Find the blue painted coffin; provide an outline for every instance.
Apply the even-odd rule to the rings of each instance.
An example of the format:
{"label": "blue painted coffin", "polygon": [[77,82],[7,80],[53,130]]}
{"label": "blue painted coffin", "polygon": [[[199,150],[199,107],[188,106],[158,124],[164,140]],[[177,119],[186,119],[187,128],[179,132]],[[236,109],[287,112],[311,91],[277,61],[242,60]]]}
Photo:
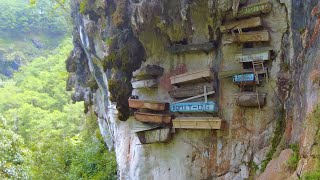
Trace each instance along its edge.
{"label": "blue painted coffin", "polygon": [[234,75],[233,78],[233,82],[237,83],[246,82],[251,82],[255,81],[255,77],[253,73],[249,73],[251,74],[244,74]]}
{"label": "blue painted coffin", "polygon": [[171,103],[170,106],[170,111],[173,112],[182,112],[187,113],[204,112],[208,112],[212,113],[213,112],[217,112],[217,108],[216,104],[212,101],[208,101],[210,102],[191,102],[175,103]]}

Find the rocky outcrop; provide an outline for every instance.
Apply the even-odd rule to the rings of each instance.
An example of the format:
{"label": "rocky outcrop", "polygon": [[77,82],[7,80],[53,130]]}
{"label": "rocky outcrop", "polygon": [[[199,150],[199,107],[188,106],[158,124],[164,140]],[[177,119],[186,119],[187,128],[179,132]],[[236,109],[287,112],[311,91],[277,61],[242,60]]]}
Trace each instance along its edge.
{"label": "rocky outcrop", "polygon": [[[257,0],[236,1],[218,0],[181,0],[177,1],[163,0],[159,1],[147,0],[72,0],[72,15],[74,22],[74,49],[67,61],[67,69],[70,73],[67,89],[75,86],[74,101],[85,101],[87,108],[94,108],[102,134],[109,149],[116,150],[120,179],[244,179],[258,177],[267,167],[266,172],[272,171],[274,160],[267,166],[270,160],[280,155],[279,159],[289,159],[280,151],[289,148],[289,144],[299,143],[302,160],[306,164],[313,148],[317,127],[312,132],[309,126],[305,126],[308,113],[312,112],[318,100],[319,77],[317,60],[319,37],[318,1],[312,0],[308,2],[270,0],[272,7],[271,12],[261,14],[262,26],[254,31],[268,30],[270,40],[266,42],[223,44],[221,40],[224,35],[220,32],[219,27],[228,20],[226,14],[237,13],[237,2],[240,4],[239,8],[258,2]],[[229,79],[215,80],[213,84],[216,93],[211,99],[219,104],[219,117],[225,122],[222,130],[191,130],[177,129],[169,142],[141,145],[136,134],[131,132],[131,125],[135,120],[130,114],[127,100],[132,95],[136,95],[143,99],[172,102],[169,92],[173,87],[170,82],[170,76],[195,71],[209,67],[217,76],[218,72],[244,68],[233,56],[243,48],[248,48],[253,46],[262,47],[269,46],[272,50],[271,60],[267,63],[269,75],[268,81],[257,87],[257,91],[267,93],[266,101],[263,107],[240,107],[236,105],[236,96],[241,90]],[[149,64],[164,68],[163,74],[158,80],[158,88],[144,90],[131,88],[132,72]],[[209,42],[213,44],[213,50],[171,53],[169,48],[177,44],[204,44]],[[296,175],[289,170],[287,177]]]}

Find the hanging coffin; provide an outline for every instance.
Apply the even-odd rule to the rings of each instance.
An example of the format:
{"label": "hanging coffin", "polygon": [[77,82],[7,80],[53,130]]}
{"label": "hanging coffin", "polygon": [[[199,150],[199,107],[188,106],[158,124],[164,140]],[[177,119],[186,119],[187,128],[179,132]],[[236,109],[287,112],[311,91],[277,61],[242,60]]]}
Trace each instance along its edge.
{"label": "hanging coffin", "polygon": [[134,89],[143,88],[148,88],[157,87],[158,85],[158,84],[157,80],[153,79],[149,79],[151,80],[144,80],[132,82],[132,86]]}
{"label": "hanging coffin", "polygon": [[247,17],[254,16],[271,12],[272,8],[272,4],[270,2],[266,2],[264,3],[258,3],[252,4],[246,7],[239,9],[237,13],[234,15],[231,13],[226,16],[225,19],[242,18]]}
{"label": "hanging coffin", "polygon": [[204,94],[205,93],[205,89],[206,87],[206,92],[214,91],[214,89],[210,83],[206,83],[208,84],[199,85],[195,86],[183,87],[172,90],[169,91],[170,96],[177,99],[182,98],[186,98],[195,96],[200,94]]}
{"label": "hanging coffin", "polygon": [[256,27],[258,27],[262,25],[262,21],[260,17],[253,17],[253,18],[241,20],[239,21],[232,22],[225,24],[220,27],[220,31],[223,33],[225,33],[232,30],[243,29],[251,28]]}
{"label": "hanging coffin", "polygon": [[170,111],[172,112],[189,113],[201,113],[203,112],[208,113],[212,113],[217,112],[217,108],[215,103],[211,101],[207,102],[191,102],[175,103],[171,103],[170,106]]}
{"label": "hanging coffin", "polygon": [[245,32],[238,34],[230,35],[232,34],[225,34],[222,39],[222,43],[224,44],[237,43],[254,42],[265,42],[270,41],[270,36],[268,32],[269,31],[257,31],[253,32]]}
{"label": "hanging coffin", "polygon": [[244,92],[240,94],[236,101],[236,103],[238,106],[247,107],[263,107],[265,105],[266,101],[266,93],[262,93],[248,92]]}
{"label": "hanging coffin", "polygon": [[144,67],[133,72],[133,78],[137,80],[154,79],[154,78],[162,75],[164,71],[165,70],[161,67],[156,65],[148,65]]}
{"label": "hanging coffin", "polygon": [[158,102],[146,101],[141,100],[137,99],[129,99],[128,102],[129,102],[129,106],[130,108],[139,109],[148,109],[156,111],[165,111],[169,109],[169,103]]}
{"label": "hanging coffin", "polygon": [[163,123],[167,124],[171,122],[171,116],[168,114],[157,114],[141,112],[135,112],[134,115],[135,119],[141,122],[154,123]]}
{"label": "hanging coffin", "polygon": [[177,117],[176,119],[172,120],[173,124],[173,128],[192,129],[220,129],[221,127],[221,119],[217,117]]}
{"label": "hanging coffin", "polygon": [[246,84],[248,85],[253,84],[251,85],[255,84],[256,84],[255,77],[256,76],[252,73],[248,74],[242,74],[234,75],[233,78],[233,82],[237,84]]}
{"label": "hanging coffin", "polygon": [[173,85],[180,84],[193,83],[206,82],[210,82],[212,81],[214,76],[212,71],[208,68],[208,69],[199,70],[199,71],[192,72],[181,74],[174,76],[170,77],[171,84]]}
{"label": "hanging coffin", "polygon": [[270,52],[269,48],[246,48],[248,49],[243,49],[241,53],[235,55],[235,59],[240,62],[242,63],[256,61],[265,61],[270,59]]}
{"label": "hanging coffin", "polygon": [[179,53],[190,52],[203,51],[208,52],[214,49],[215,45],[213,44],[215,43],[210,42],[199,44],[195,44],[179,45],[175,45],[168,48],[169,52],[174,53]]}
{"label": "hanging coffin", "polygon": [[167,142],[172,138],[171,129],[172,128],[162,128],[160,129],[156,129],[144,131],[136,132],[138,137],[141,144],[148,144],[152,143]]}

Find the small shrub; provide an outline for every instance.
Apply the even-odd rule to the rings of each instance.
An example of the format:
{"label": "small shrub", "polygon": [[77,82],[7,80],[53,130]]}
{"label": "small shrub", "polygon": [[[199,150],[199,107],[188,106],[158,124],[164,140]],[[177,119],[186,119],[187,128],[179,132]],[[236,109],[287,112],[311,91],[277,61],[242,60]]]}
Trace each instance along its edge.
{"label": "small shrub", "polygon": [[294,152],[292,156],[289,159],[286,165],[287,165],[287,167],[291,170],[295,170],[297,168],[299,160],[300,160],[299,151],[299,146],[296,142],[296,144],[291,144],[290,147]]}
{"label": "small shrub", "polygon": [[302,179],[305,180],[319,180],[320,178],[320,170],[315,170],[317,171],[308,172],[303,175]]}

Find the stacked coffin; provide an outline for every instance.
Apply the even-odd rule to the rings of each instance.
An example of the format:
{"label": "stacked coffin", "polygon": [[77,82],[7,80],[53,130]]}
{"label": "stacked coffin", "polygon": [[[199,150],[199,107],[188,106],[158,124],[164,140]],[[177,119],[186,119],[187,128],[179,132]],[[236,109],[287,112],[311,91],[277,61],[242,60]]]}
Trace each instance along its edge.
{"label": "stacked coffin", "polygon": [[[217,105],[212,101],[208,101],[208,96],[214,94],[215,92],[212,86],[212,82],[214,78],[213,72],[209,69],[205,69],[197,71],[190,72],[173,76],[170,78],[172,86],[173,85],[177,87],[169,92],[171,97],[177,100],[177,101],[170,104],[170,111],[176,115],[176,118],[172,120],[174,128],[193,129],[220,129],[221,123],[221,119],[214,117],[184,117],[180,114],[202,114],[204,113],[213,115],[217,111]],[[194,101],[200,98],[204,98],[204,101]]]}
{"label": "stacked coffin", "polygon": [[[227,22],[220,27],[220,31],[224,34],[222,41],[223,44],[238,43],[250,43],[250,46],[254,46],[256,42],[266,42],[270,41],[269,31],[263,30],[262,18],[258,15],[269,13],[272,9],[272,5],[269,1],[260,3],[252,4],[246,7],[241,8],[236,12],[228,14],[225,18]],[[253,67],[250,69],[244,69],[239,71],[227,72],[219,72],[219,78],[232,77],[234,83],[238,85],[242,89],[247,86],[251,86],[255,88],[262,83],[263,80],[268,81],[268,70],[265,65],[265,61],[270,60],[270,48],[243,48],[240,52],[235,55],[235,59],[245,67]],[[251,107],[259,107],[265,105],[266,93],[259,94],[257,90],[254,93],[250,87],[251,91],[247,92],[240,92],[239,96],[236,101],[238,106]],[[232,19],[238,19],[236,20],[230,20]]]}
{"label": "stacked coffin", "polygon": [[146,88],[154,88],[158,86],[158,77],[160,77],[163,73],[164,69],[162,67],[155,65],[148,65],[146,66],[141,68],[133,73],[132,87],[135,89]]}

